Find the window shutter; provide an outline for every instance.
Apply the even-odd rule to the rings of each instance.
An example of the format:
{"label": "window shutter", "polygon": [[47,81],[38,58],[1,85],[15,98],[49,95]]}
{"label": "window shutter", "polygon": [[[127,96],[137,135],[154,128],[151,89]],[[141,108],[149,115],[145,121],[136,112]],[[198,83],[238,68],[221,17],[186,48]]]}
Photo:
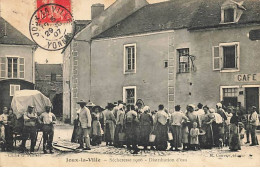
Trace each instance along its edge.
{"label": "window shutter", "polygon": [[219,50],[219,46],[213,46],[213,53],[212,51],[213,59],[213,70],[220,70],[221,68],[221,59]]}
{"label": "window shutter", "polygon": [[6,78],[6,57],[2,57],[0,58],[0,62],[1,66],[0,64],[1,70],[0,77],[2,78]]}
{"label": "window shutter", "polygon": [[19,58],[19,78],[23,78],[21,79],[25,78],[25,62],[24,58]]}
{"label": "window shutter", "polygon": [[13,88],[15,88],[14,85],[10,85],[10,96],[13,96],[14,94],[15,89]]}
{"label": "window shutter", "polygon": [[238,42],[235,46],[235,53],[236,57],[235,55],[236,59],[236,69],[239,69],[240,62],[239,61],[240,55],[239,57],[240,53],[240,47]]}

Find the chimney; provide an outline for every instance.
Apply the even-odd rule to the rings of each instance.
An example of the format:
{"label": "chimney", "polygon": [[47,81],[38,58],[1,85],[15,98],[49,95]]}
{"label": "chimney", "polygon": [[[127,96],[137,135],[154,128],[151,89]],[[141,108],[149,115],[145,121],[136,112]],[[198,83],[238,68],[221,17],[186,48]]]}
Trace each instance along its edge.
{"label": "chimney", "polygon": [[102,13],[103,12],[105,7],[104,8],[104,4],[96,3],[98,4],[93,4],[91,7],[91,20],[92,20]]}

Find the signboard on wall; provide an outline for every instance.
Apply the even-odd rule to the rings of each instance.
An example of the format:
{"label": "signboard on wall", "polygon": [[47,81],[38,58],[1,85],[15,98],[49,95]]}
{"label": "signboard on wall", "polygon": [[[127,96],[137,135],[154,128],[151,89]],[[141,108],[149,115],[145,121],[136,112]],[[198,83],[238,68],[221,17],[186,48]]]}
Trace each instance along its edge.
{"label": "signboard on wall", "polygon": [[254,73],[250,74],[239,74],[235,75],[235,82],[260,82],[260,73]]}

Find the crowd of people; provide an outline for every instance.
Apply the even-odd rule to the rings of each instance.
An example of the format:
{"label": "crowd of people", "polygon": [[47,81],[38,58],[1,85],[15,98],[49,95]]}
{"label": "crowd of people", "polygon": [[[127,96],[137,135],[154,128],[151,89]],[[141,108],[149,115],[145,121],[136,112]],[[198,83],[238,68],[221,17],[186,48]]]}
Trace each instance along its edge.
{"label": "crowd of people", "polygon": [[[242,107],[236,107],[231,106],[225,107],[220,103],[217,103],[216,110],[200,103],[196,106],[192,104],[186,106],[184,113],[179,105],[175,106],[175,110],[168,111],[163,105],[158,105],[158,111],[151,111],[150,106],[143,106],[142,103],[136,103],[136,105],[127,105],[121,101],[113,103],[108,103],[104,109],[99,106],[96,106],[92,103],[88,103],[82,100],[78,102],[80,109],[74,122],[74,130],[72,138],[72,142],[80,142],[78,149],[90,150],[92,146],[100,145],[103,139],[107,146],[122,147],[126,147],[134,153],[138,153],[140,148],[147,149],[164,151],[168,149],[178,151],[182,148],[184,150],[189,150],[210,149],[214,147],[222,148],[224,146],[229,146],[230,151],[236,151],[241,150],[241,146],[245,143],[250,143],[250,134],[251,136],[251,146],[258,145],[256,130],[259,123],[259,118],[256,107],[253,106],[247,113]],[[246,138],[246,142],[242,141]]]}
{"label": "crowd of people", "polygon": [[36,144],[38,133],[41,130],[43,134],[43,151],[46,155],[48,149],[50,153],[54,153],[52,144],[53,142],[54,129],[54,125],[56,121],[56,117],[51,111],[51,106],[45,106],[45,112],[39,115],[34,111],[34,106],[28,106],[27,111],[18,118],[11,108],[4,107],[1,115],[0,116],[0,145],[2,151],[13,151],[14,149],[15,138],[19,137],[22,142],[20,148],[21,152],[27,151],[26,146],[26,141],[29,140],[31,141],[30,146],[30,152],[34,152]]}
{"label": "crowd of people", "polygon": [[[176,105],[174,110],[167,110],[163,105],[159,105],[157,110],[151,111],[150,107],[138,102],[134,105],[127,105],[121,101],[113,103],[108,103],[105,108],[81,100],[77,103],[81,106],[77,113],[77,117],[74,121],[74,128],[71,141],[81,144],[77,149],[90,150],[92,146],[99,146],[104,140],[107,146],[112,146],[122,148],[126,147],[134,154],[138,153],[140,149],[166,151],[164,150],[178,151],[182,148],[184,150],[189,150],[210,149],[214,147],[222,148],[224,146],[228,146],[231,151],[236,151],[241,150],[241,144],[250,143],[250,146],[258,145],[256,130],[259,123],[259,117],[255,105],[247,111],[241,107],[225,106],[220,103],[216,103],[216,110],[200,103],[196,106],[192,104],[187,105],[184,112],[180,105]],[[53,147],[54,125],[56,121],[56,117],[51,111],[51,106],[46,106],[44,113],[40,114],[34,113],[34,106],[28,106],[27,111],[22,115],[18,119],[11,108],[4,107],[0,119],[0,143],[2,151],[10,151],[14,150],[14,138],[19,134],[22,142],[20,148],[22,152],[26,152],[26,141],[31,139],[30,152],[34,152],[37,138],[39,130],[43,132],[43,153],[53,153]]]}

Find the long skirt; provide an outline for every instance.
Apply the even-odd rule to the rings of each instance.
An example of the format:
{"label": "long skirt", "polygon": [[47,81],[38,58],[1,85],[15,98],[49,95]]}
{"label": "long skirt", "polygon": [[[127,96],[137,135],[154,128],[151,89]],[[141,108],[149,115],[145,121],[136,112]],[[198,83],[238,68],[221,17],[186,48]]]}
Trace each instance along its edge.
{"label": "long skirt", "polygon": [[224,143],[227,145],[229,145],[230,131],[230,123],[229,125],[225,125],[225,136]]}
{"label": "long skirt", "polygon": [[92,144],[95,145],[100,144],[101,142],[101,135],[102,137],[101,130],[101,125],[99,121],[98,120],[94,120],[92,123]]}
{"label": "long skirt", "polygon": [[182,146],[182,135],[181,126],[177,126],[173,125],[175,126],[171,126],[171,129],[170,127],[171,132],[173,135],[173,146],[171,146],[177,148]]}
{"label": "long skirt", "polygon": [[229,149],[233,151],[241,150],[240,140],[240,136],[238,130],[238,126],[234,124],[231,124],[230,127],[230,138],[229,145]]}
{"label": "long skirt", "polygon": [[189,142],[189,130],[187,125],[183,125],[181,130],[182,132],[182,143],[184,144],[188,144]]}
{"label": "long skirt", "polygon": [[140,130],[140,137],[139,144],[143,146],[148,146],[149,144],[149,136],[151,132],[152,128],[152,126],[148,125],[142,125],[144,126],[139,126],[141,127]]}
{"label": "long skirt", "polygon": [[158,150],[166,150],[168,145],[167,144],[168,136],[168,132],[167,134],[168,130],[167,125],[163,125],[159,123],[158,124],[155,130],[156,140],[155,138],[156,148]]}
{"label": "long skirt", "polygon": [[125,126],[126,139],[126,143],[128,147],[131,145],[134,147],[137,145],[138,141],[138,126],[134,125],[133,123],[129,122],[130,123],[126,123]]}
{"label": "long skirt", "polygon": [[7,125],[5,125],[5,134],[6,146],[8,150],[12,150],[13,148],[13,128]]}
{"label": "long skirt", "polygon": [[107,120],[105,126],[105,141],[108,142],[113,142],[114,140],[115,126],[114,122],[111,120]]}
{"label": "long skirt", "polygon": [[259,145],[256,133],[256,130],[257,126],[253,126],[252,124],[251,133],[251,137],[252,145]]}
{"label": "long skirt", "polygon": [[75,143],[79,143],[80,136],[79,135],[79,125],[78,127],[79,122],[76,118],[74,121],[74,126],[72,135],[71,140],[71,142]]}
{"label": "long skirt", "polygon": [[116,124],[114,139],[114,146],[120,146],[121,144],[121,142],[119,140],[119,133],[121,133],[123,129],[123,126],[119,124],[117,126]]}
{"label": "long skirt", "polygon": [[211,124],[205,124],[201,127],[203,128],[201,129],[205,131],[205,135],[201,135],[203,136],[199,137],[200,147],[203,148],[209,149],[213,147],[214,143],[214,141],[213,136],[214,138],[213,130]]}

